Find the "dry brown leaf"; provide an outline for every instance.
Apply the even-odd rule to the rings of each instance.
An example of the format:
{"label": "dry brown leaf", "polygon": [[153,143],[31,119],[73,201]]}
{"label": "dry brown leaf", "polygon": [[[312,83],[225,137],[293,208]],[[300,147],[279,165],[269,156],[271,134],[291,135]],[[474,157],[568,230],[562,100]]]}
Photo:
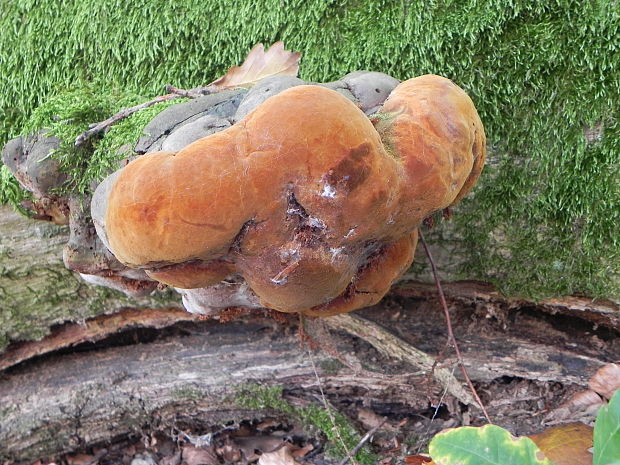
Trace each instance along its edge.
{"label": "dry brown leaf", "polygon": [[159,465],[177,465],[181,464],[181,457],[182,453],[181,450],[178,450],[172,455],[165,456],[159,460]]}
{"label": "dry brown leaf", "polygon": [[231,438],[235,445],[238,446],[245,460],[249,462],[255,460],[259,457],[259,453],[268,453],[276,451],[281,447],[285,440],[284,438],[276,436],[248,436],[244,437],[237,437]]}
{"label": "dry brown leaf", "polygon": [[593,429],[581,423],[574,423],[563,425],[550,428],[540,434],[529,436],[536,444],[547,458],[556,465],[592,465],[593,456],[589,451],[593,445]]}
{"label": "dry brown leaf", "polygon": [[294,449],[293,449],[291,453],[293,457],[298,458],[302,458],[304,457],[313,450],[314,450],[314,446],[310,443],[306,445],[306,446]]}
{"label": "dry brown leaf", "polygon": [[283,422],[272,418],[268,418],[263,420],[257,425],[256,426],[256,430],[261,431],[261,432],[273,428],[280,426]]}
{"label": "dry brown leaf", "polygon": [[241,451],[238,447],[233,445],[228,442],[221,447],[216,448],[216,453],[223,458],[224,462],[229,463],[234,463],[238,462],[242,460],[242,455]]}
{"label": "dry brown leaf", "polygon": [[421,455],[411,455],[413,456],[408,456],[404,458],[404,461],[406,465],[435,465],[431,458],[427,456]]}
{"label": "dry brown leaf", "polygon": [[182,453],[182,458],[184,462],[188,465],[199,465],[203,464],[208,465],[214,465],[219,464],[219,461],[213,450],[210,448],[199,448],[192,446],[184,446]]}
{"label": "dry brown leaf", "polygon": [[589,388],[608,399],[610,399],[617,389],[620,389],[620,364],[612,363],[601,367],[592,377],[589,381]]}
{"label": "dry brown leaf", "polygon": [[597,409],[604,403],[600,396],[591,390],[587,390],[582,392],[575,394],[567,404],[575,410],[586,410],[592,407]]}
{"label": "dry brown leaf", "polygon": [[258,465],[300,465],[299,461],[296,461],[292,454],[292,451],[299,448],[297,448],[291,444],[287,443],[282,447],[275,451],[262,454],[258,461]]}
{"label": "dry brown leaf", "polygon": [[241,66],[234,66],[229,69],[225,75],[210,84],[208,87],[214,90],[219,90],[238,87],[249,87],[255,84],[259,80],[269,76],[282,75],[297,76],[301,54],[297,52],[285,50],[283,42],[277,41],[266,52],[262,44],[255,45],[250,52]]}
{"label": "dry brown leaf", "polygon": [[95,457],[94,455],[82,454],[71,454],[65,457],[66,462],[67,461],[68,465],[81,465],[89,463],[92,463]]}
{"label": "dry brown leaf", "polygon": [[595,392],[591,390],[587,390],[575,394],[566,402],[548,414],[544,420],[548,423],[555,423],[560,422],[564,423],[568,420],[576,421],[579,420],[588,423],[593,420],[599,408],[604,402],[602,398]]}
{"label": "dry brown leaf", "polygon": [[384,418],[378,415],[373,411],[366,408],[362,407],[357,410],[358,421],[363,425],[366,430],[370,430],[374,428],[379,428],[386,431],[395,431],[396,429],[388,423],[386,422]]}

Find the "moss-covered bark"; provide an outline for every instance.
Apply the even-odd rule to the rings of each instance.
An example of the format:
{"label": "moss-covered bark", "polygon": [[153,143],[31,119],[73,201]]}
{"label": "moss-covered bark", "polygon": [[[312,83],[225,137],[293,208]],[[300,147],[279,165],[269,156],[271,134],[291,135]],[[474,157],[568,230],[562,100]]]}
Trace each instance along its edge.
{"label": "moss-covered bark", "polygon": [[39,339],[49,332],[49,326],[65,321],[79,321],[103,313],[110,313],[127,306],[162,306],[178,301],[174,294],[157,294],[154,298],[135,299],[126,297],[122,293],[86,284],[78,275],[64,268],[62,257],[62,249],[68,238],[68,228],[45,222],[29,220],[5,206],[0,209],[0,352],[10,340],[24,340]]}
{"label": "moss-covered bark", "polygon": [[[323,403],[319,382],[330,404],[343,414],[350,413],[345,406],[382,406],[402,420],[403,407],[415,417],[427,409],[429,399],[443,399],[448,406],[459,404],[442,382],[430,380],[427,374],[432,363],[411,344],[421,345],[433,357],[444,350],[446,337],[440,310],[418,300],[402,300],[360,312],[361,316],[306,321],[306,332],[323,350],[310,354],[301,342],[294,316],[281,324],[255,314],[223,324],[214,320],[185,322],[155,333],[130,331],[94,345],[82,346],[72,353],[68,348],[20,362],[0,375],[0,460],[31,459],[104,443],[126,434],[147,435],[157,430],[169,432],[175,428],[202,433],[221,429],[228,421],[250,420],[280,414],[309,428],[323,431],[337,451],[339,445],[328,410]],[[514,311],[509,327],[482,315],[475,305],[455,307],[455,327],[472,381],[482,383],[509,377],[550,382],[555,386],[587,387],[588,380],[600,367],[617,359],[618,349],[613,339],[598,338],[597,346],[568,325],[528,312]],[[359,438],[344,416],[334,413],[334,421],[349,449]],[[436,367],[434,379],[457,365],[453,355],[446,354],[442,368]],[[513,421],[513,416],[503,419],[490,415],[499,421]],[[349,365],[340,365],[327,352]],[[532,403],[538,414],[541,408]],[[599,337],[607,333],[598,329]],[[287,397],[281,397],[283,386]]]}

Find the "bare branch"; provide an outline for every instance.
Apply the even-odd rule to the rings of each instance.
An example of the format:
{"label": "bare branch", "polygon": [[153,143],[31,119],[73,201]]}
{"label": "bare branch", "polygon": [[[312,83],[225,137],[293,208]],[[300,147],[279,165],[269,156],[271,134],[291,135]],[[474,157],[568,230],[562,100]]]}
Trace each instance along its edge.
{"label": "bare branch", "polygon": [[125,118],[138,111],[156,104],[162,102],[184,97],[192,99],[220,91],[213,86],[202,86],[187,90],[177,88],[171,85],[166,85],[165,90],[167,94],[153,98],[153,99],[135,106],[123,109],[109,118],[101,122],[90,125],[88,130],[77,137],[75,141],[75,146],[79,146],[83,144],[93,136],[105,130],[120,120]]}
{"label": "bare branch", "polygon": [[[357,315],[346,313],[325,318],[326,324],[331,328],[347,332],[366,341],[385,356],[407,362],[419,367],[426,371],[431,371],[435,360],[428,354],[420,350],[376,324]],[[439,368],[434,371],[433,375],[441,385],[447,387],[449,393],[465,404],[475,404],[475,400],[452,374],[446,368]]]}
{"label": "bare branch", "polygon": [[172,93],[156,97],[151,100],[132,107],[126,108],[107,119],[94,125],[91,125],[90,129],[79,135],[75,141],[75,146],[79,146],[83,144],[93,136],[105,130],[112,125],[120,120],[125,118],[136,112],[161,102],[167,101],[181,97],[181,95],[174,93]]}
{"label": "bare branch", "polygon": [[219,90],[211,86],[202,86],[187,90],[183,89],[177,88],[171,85],[165,85],[165,91],[169,93],[175,94],[181,97],[190,98],[196,98],[214,93]]}

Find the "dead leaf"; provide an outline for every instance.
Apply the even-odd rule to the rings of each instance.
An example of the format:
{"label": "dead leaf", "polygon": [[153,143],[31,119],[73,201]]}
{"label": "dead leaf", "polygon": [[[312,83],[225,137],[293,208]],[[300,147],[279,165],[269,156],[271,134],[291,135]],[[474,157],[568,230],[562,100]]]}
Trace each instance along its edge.
{"label": "dead leaf", "polygon": [[283,437],[273,436],[249,436],[245,437],[231,437],[231,439],[238,447],[245,460],[249,462],[257,459],[261,453],[268,453],[276,451],[281,447],[285,440]]}
{"label": "dead leaf", "polygon": [[434,463],[430,457],[422,455],[411,455],[413,456],[408,456],[404,458],[404,461],[406,465],[434,465]]}
{"label": "dead leaf", "polygon": [[277,420],[272,418],[267,418],[262,421],[256,426],[256,430],[262,432],[271,429],[272,431],[278,427],[282,426],[282,421]]}
{"label": "dead leaf", "polygon": [[154,454],[148,451],[144,451],[143,453],[136,454],[133,458],[130,463],[132,465],[157,465],[157,461]]}
{"label": "dead leaf", "polygon": [[191,446],[184,446],[182,453],[182,458],[184,462],[188,465],[214,465],[219,464],[219,461],[213,450],[210,448],[199,448]]}
{"label": "dead leaf", "polygon": [[159,465],[179,465],[181,462],[181,454],[182,454],[181,450],[177,450],[173,455],[167,456],[165,456],[159,460]]}
{"label": "dead leaf", "polygon": [[592,423],[600,406],[604,404],[602,396],[609,399],[620,386],[620,365],[613,363],[601,367],[592,377],[589,381],[590,389],[578,393],[572,396],[571,399],[548,414],[545,420],[548,424],[552,423],[566,422],[566,420],[579,421],[587,423]]}
{"label": "dead leaf", "polygon": [[313,445],[309,443],[306,446],[297,448],[293,448],[292,452],[291,453],[293,457],[297,458],[301,458],[305,457],[308,453],[315,449]]}
{"label": "dead leaf", "polygon": [[539,434],[529,436],[536,444],[548,459],[556,465],[592,465],[593,456],[589,451],[593,444],[593,429],[581,423],[574,423],[563,425],[550,428]]}
{"label": "dead leaf", "polygon": [[576,394],[568,401],[549,413],[545,418],[546,423],[552,423],[561,422],[566,423],[566,420],[581,420],[587,423],[594,420],[595,415],[599,408],[604,403],[602,398],[595,392],[591,390],[586,390]]}
{"label": "dead leaf", "polygon": [[157,435],[153,434],[151,437],[151,444],[150,448],[156,450],[159,455],[166,457],[173,456],[178,450],[177,443],[169,437],[161,435]]}
{"label": "dead leaf", "polygon": [[589,386],[592,390],[609,400],[616,390],[620,388],[620,365],[613,363],[601,367],[592,377],[589,381]]}
{"label": "dead leaf", "polygon": [[605,402],[594,392],[590,390],[587,390],[582,392],[575,394],[568,403],[575,410],[584,410],[588,409],[593,406],[597,409],[601,405]]}
{"label": "dead leaf", "polygon": [[379,428],[386,431],[395,431],[395,428],[385,421],[385,418],[378,415],[373,411],[367,408],[360,407],[357,412],[358,421],[360,421],[365,428],[365,429],[370,430],[374,428]]}
{"label": "dead leaf", "polygon": [[258,465],[300,465],[300,463],[296,461],[292,454],[292,450],[297,448],[291,444],[287,443],[284,446],[273,452],[265,453],[261,455],[258,461]]}
{"label": "dead leaf", "polygon": [[300,53],[285,50],[283,42],[277,41],[266,52],[262,44],[255,45],[250,52],[241,66],[234,66],[229,69],[225,75],[210,84],[208,87],[214,90],[220,90],[228,88],[245,87],[249,87],[255,84],[259,80],[269,76],[282,75],[297,76],[299,67]]}
{"label": "dead leaf", "polygon": [[81,465],[93,462],[94,457],[96,456],[85,454],[71,454],[65,457],[66,462],[67,461],[68,465]]}
{"label": "dead leaf", "polygon": [[229,463],[235,463],[239,462],[242,458],[241,450],[237,447],[230,444],[225,444],[225,445],[216,449],[217,454],[221,456],[224,460],[224,462]]}

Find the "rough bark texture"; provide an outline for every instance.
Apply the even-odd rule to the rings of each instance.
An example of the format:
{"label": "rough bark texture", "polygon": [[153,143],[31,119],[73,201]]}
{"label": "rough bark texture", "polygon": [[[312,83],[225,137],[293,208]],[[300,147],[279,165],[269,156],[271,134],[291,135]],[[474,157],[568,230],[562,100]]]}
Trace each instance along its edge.
{"label": "rough bark texture", "polygon": [[81,442],[102,440],[111,437],[110,425],[117,432],[137,430],[152,421],[155,410],[189,398],[203,398],[202,408],[196,407],[195,413],[226,410],[223,397],[232,393],[227,388],[254,378],[264,379],[268,372],[274,379],[304,373],[309,376],[308,366],[303,364],[299,354],[293,354],[294,342],[290,340],[271,344],[264,337],[257,341],[248,340],[251,330],[260,331],[260,326],[249,327],[244,341],[240,341],[235,326],[215,326],[216,334],[205,332],[204,337],[192,336],[178,340],[163,340],[154,344],[116,347],[109,350],[78,354],[54,360],[40,360],[30,367],[16,371],[5,379],[2,388],[2,396],[5,400],[2,415],[2,441],[9,456],[17,450],[27,450],[32,456],[49,454],[56,447],[78,446]]}
{"label": "rough bark texture", "polygon": [[159,329],[167,327],[179,322],[197,320],[195,316],[182,309],[172,308],[156,309],[148,308],[140,309],[126,308],[118,312],[87,320],[79,324],[65,323],[52,328],[49,335],[38,341],[21,341],[10,344],[0,356],[0,371],[7,369],[29,359],[63,349],[74,347],[80,344],[100,341],[133,328],[148,328]]}
{"label": "rough bark texture", "polygon": [[[481,306],[512,308],[527,307],[534,307],[541,311],[553,314],[557,313],[582,318],[595,324],[609,327],[620,331],[620,304],[616,301],[605,299],[594,299],[576,296],[536,300],[521,298],[506,298],[490,285],[484,282],[472,281],[457,281],[449,283],[444,283],[443,288],[447,298],[463,304],[470,304],[475,303]],[[435,284],[406,280],[393,287],[392,293],[406,297],[427,298],[433,298],[437,292]]]}
{"label": "rough bark texture", "polygon": [[[221,428],[230,421],[255,420],[274,413],[291,417],[291,413],[271,409],[249,410],[239,399],[239,392],[249,385],[279,387],[293,394],[293,402],[313,400],[321,408],[318,378],[332,401],[371,407],[388,402],[396,409],[424,410],[430,399],[436,402],[447,387],[440,377],[431,378],[423,351],[435,358],[446,342],[440,311],[424,301],[391,299],[356,315],[309,321],[310,334],[321,350],[310,355],[301,345],[294,316],[279,322],[256,315],[225,323],[214,321],[183,321],[167,328],[126,331],[104,341],[68,347],[25,361],[6,370],[0,379],[0,459],[33,459],[95,444],[104,444],[120,436],[199,424],[203,431]],[[458,338],[472,379],[484,386],[494,380],[510,377],[558,383],[585,389],[588,380],[602,365],[619,358],[620,346],[612,333],[587,327],[567,329],[564,322],[540,318],[541,314],[515,311],[510,328],[504,328],[502,321],[484,317],[473,308],[460,308],[455,315]],[[454,359],[449,355],[437,368],[454,368]],[[257,406],[270,407],[270,403],[253,394]],[[449,394],[443,402],[456,402]],[[332,356],[350,366],[340,365]],[[98,327],[95,320],[88,327]],[[323,327],[323,334],[314,326]]]}
{"label": "rough bark texture", "polygon": [[101,314],[114,312],[124,307],[137,307],[141,306],[158,307],[174,305],[178,297],[160,293],[151,298],[139,299],[127,298],[124,294],[100,287],[88,285],[76,274],[67,270],[62,262],[62,249],[69,235],[68,228],[45,222],[28,220],[6,206],[0,206],[0,351],[12,340],[28,340],[39,339],[48,333],[51,326],[66,321],[79,321]]}
{"label": "rough bark texture", "polygon": [[[317,380],[313,367],[318,366],[326,386],[373,391],[373,399],[387,394],[394,384],[385,381],[379,372],[373,376],[352,376],[348,370],[327,375],[321,365],[330,359],[325,354],[316,353],[310,358],[306,350],[301,349],[298,336],[266,319],[225,324],[208,322],[168,337],[160,338],[150,343],[106,348],[102,350],[70,354],[41,359],[13,369],[0,382],[0,396],[3,400],[0,418],[0,458],[34,458],[67,450],[82,445],[105,441],[119,435],[155,428],[160,425],[175,425],[183,417],[195,417],[210,425],[222,425],[228,422],[263,416],[269,412],[250,412],[235,401],[236,392],[249,382],[301,389],[315,387]],[[402,400],[407,391],[403,390],[401,396],[389,395],[395,401]]]}

